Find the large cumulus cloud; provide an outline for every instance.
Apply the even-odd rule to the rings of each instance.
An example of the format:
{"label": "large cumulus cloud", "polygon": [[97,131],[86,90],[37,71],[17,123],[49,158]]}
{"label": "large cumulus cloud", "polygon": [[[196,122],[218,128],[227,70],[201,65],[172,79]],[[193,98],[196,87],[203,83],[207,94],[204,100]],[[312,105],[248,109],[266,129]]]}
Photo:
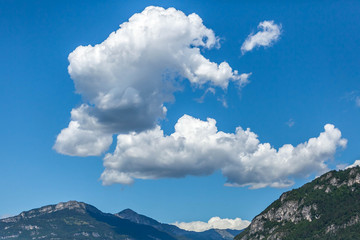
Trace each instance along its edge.
{"label": "large cumulus cloud", "polygon": [[235,81],[240,87],[247,83],[249,74],[239,74],[228,65],[225,61],[219,64],[212,62],[201,54],[201,49],[209,49],[219,46],[218,40],[213,31],[204,26],[201,18],[194,13],[187,16],[182,12],[172,8],[166,9],[159,7],[147,7],[143,12],[133,15],[128,22],[123,23],[117,31],[110,34],[106,40],[94,46],[78,46],[69,56],[69,73],[75,84],[76,91],[83,97],[84,104],[72,111],[69,126],[61,131],[57,138],[54,148],[60,153],[79,156],[98,155],[104,152],[111,144],[112,134],[133,131],[141,131],[154,127],[158,119],[164,117],[166,113],[164,103],[173,101],[173,93],[179,89],[179,83],[183,79],[187,79],[195,87],[207,84],[224,89],[228,87],[229,81]]}
{"label": "large cumulus cloud", "polygon": [[[286,144],[277,150],[268,143],[260,143],[255,133],[238,127],[234,133],[226,133],[218,130],[214,119],[201,120],[185,115],[178,120],[173,134],[166,136],[157,124],[159,119],[164,118],[167,111],[165,104],[174,101],[174,92],[181,89],[182,81],[188,81],[195,87],[205,87],[212,93],[217,88],[225,90],[231,81],[240,87],[248,83],[249,74],[240,74],[225,61],[219,64],[212,62],[202,55],[202,51],[219,46],[219,42],[213,31],[204,26],[201,18],[195,14],[187,15],[173,8],[148,7],[142,12],[134,15],[101,43],[94,46],[79,46],[69,56],[69,73],[74,82],[77,93],[83,97],[83,104],[71,110],[71,119],[67,128],[62,129],[57,137],[54,148],[59,153],[76,156],[102,155],[112,143],[114,134],[118,134],[115,152],[105,154],[104,163],[105,169],[101,177],[104,184],[131,184],[136,179],[178,178],[189,175],[198,176],[209,175],[218,170],[227,178],[226,186],[283,187],[291,185],[293,178],[306,176],[310,173],[320,173],[327,170],[327,161],[333,157],[337,148],[346,146],[346,140],[341,137],[341,132],[330,124],[325,125],[324,130],[320,135],[296,146]],[[268,46],[279,38],[281,26],[265,20],[259,26],[262,30],[255,34],[250,35],[243,45],[243,51],[250,51],[257,46]]]}
{"label": "large cumulus cloud", "polygon": [[341,132],[331,124],[325,125],[324,130],[320,135],[296,146],[287,144],[278,149],[273,148],[269,143],[260,143],[256,134],[247,129],[237,128],[235,133],[226,133],[218,130],[214,119],[209,118],[205,121],[186,115],[180,118],[175,126],[175,132],[166,137],[159,126],[141,133],[119,134],[117,138],[118,143],[114,153],[106,155],[104,159],[105,170],[101,177],[104,184],[118,183],[123,184],[130,184],[136,179],[180,178],[189,175],[199,176],[212,174],[215,170],[220,170],[227,179],[227,186],[249,186],[254,189],[268,186],[275,187],[285,187],[293,184],[292,177],[306,177],[310,173],[320,173],[327,170],[326,161],[332,158],[338,147],[346,147],[346,139],[341,138]]}

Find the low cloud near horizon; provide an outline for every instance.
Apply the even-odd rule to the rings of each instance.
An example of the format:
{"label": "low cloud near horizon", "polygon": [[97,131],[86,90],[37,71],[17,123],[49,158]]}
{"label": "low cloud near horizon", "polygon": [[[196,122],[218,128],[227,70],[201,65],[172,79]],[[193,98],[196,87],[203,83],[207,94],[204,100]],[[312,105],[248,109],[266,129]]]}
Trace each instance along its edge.
{"label": "low cloud near horizon", "polygon": [[250,225],[250,221],[246,220],[242,220],[241,218],[230,219],[226,218],[222,219],[219,217],[213,217],[207,222],[198,221],[188,222],[176,222],[172,224],[182,229],[189,231],[201,232],[212,229],[224,229],[241,230],[249,226]]}
{"label": "low cloud near horizon", "polygon": [[355,167],[360,166],[360,160],[355,160],[353,164],[350,165],[345,167],[344,169],[347,169]]}

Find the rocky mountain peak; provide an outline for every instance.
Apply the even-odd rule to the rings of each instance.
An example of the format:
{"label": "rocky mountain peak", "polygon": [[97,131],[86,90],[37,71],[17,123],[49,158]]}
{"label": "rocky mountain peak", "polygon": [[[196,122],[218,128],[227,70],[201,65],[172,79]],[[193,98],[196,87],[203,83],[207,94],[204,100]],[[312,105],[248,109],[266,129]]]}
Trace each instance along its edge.
{"label": "rocky mountain peak", "polygon": [[0,220],[3,222],[16,222],[22,219],[29,219],[38,217],[44,215],[64,210],[68,210],[75,211],[81,213],[85,213],[89,209],[96,209],[96,208],[86,204],[82,202],[73,201],[70,201],[66,202],[61,202],[55,205],[49,205],[39,208],[28,211],[21,212],[20,214],[16,216],[3,219]]}
{"label": "rocky mountain peak", "polygon": [[139,214],[131,209],[127,208],[128,209],[125,209],[122,211],[117,214],[119,215],[123,215],[121,216],[126,215],[137,215]]}
{"label": "rocky mountain peak", "polygon": [[130,209],[126,209],[116,214],[115,215],[123,219],[126,219],[132,221],[132,222],[141,224],[154,226],[159,225],[160,225],[160,223],[153,219],[143,215],[139,214],[134,211]]}
{"label": "rocky mountain peak", "polygon": [[55,210],[57,211],[66,209],[71,210],[77,209],[78,210],[86,210],[86,204],[82,202],[72,201],[74,200],[66,202],[61,202],[55,205]]}
{"label": "rocky mountain peak", "polygon": [[280,198],[274,202],[260,214],[253,219],[249,227],[242,233],[236,237],[236,240],[267,239],[351,239],[352,233],[357,232],[360,228],[360,167],[353,168],[340,171],[331,171],[321,176],[299,188],[282,194]]}

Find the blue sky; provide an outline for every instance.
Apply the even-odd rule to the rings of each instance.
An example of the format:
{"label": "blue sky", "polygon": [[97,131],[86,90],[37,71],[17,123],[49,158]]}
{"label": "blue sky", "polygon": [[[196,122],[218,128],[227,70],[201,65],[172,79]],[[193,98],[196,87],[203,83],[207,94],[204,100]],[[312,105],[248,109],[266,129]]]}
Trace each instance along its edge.
{"label": "blue sky", "polygon": [[[0,184],[0,216],[17,214],[21,211],[62,201],[75,200],[87,202],[106,212],[117,212],[127,207],[163,222],[208,221],[211,217],[252,219],[283,192],[302,185],[324,170],[318,163],[323,163],[330,169],[351,164],[360,157],[359,151],[360,87],[360,51],[359,16],[360,4],[356,1],[294,1],[290,2],[246,1],[5,1],[0,2],[1,50],[0,112],[1,138],[0,165],[2,180]],[[91,110],[89,114],[98,119],[110,112],[99,111],[113,105],[101,105],[105,100],[93,97],[85,86],[78,94],[82,81],[96,83],[99,75],[93,76],[87,63],[70,75],[68,71],[69,62],[68,57],[77,47],[100,44],[123,23],[136,13],[142,13],[147,6],[159,6],[165,9],[172,7],[184,13],[184,19],[194,12],[203,20],[204,36],[212,38],[206,30],[211,28],[217,40],[209,47],[198,45],[188,49],[199,48],[199,55],[217,64],[225,62],[240,74],[251,73],[247,79],[249,83],[239,88],[237,84],[239,80],[233,71],[231,77],[222,77],[220,83],[214,81],[215,77],[198,74],[192,81],[184,75],[168,78],[176,83],[180,90],[171,93],[173,101],[164,100],[168,95],[155,99],[154,104],[163,103],[167,110],[166,115],[156,109],[147,115],[146,121],[125,128],[108,126],[81,136],[81,142],[98,134],[114,141],[94,156],[86,156],[70,146],[77,146],[77,142],[66,142],[62,151],[53,147],[58,135],[74,119],[69,113],[87,103]],[[317,144],[325,150],[319,155],[310,155],[311,163],[292,168],[296,165],[307,161],[301,154],[289,157],[290,167],[276,167],[277,155],[269,160],[274,166],[265,171],[260,168],[268,158],[257,158],[249,165],[236,158],[235,154],[244,154],[253,160],[253,154],[240,150],[242,146],[235,138],[234,147],[225,151],[225,145],[219,145],[219,149],[209,143],[203,155],[185,159],[183,163],[151,169],[139,157],[136,161],[129,156],[120,157],[114,153],[117,144],[124,145],[116,139],[117,132],[129,139],[129,131],[136,130],[137,134],[149,132],[157,123],[167,137],[174,132],[174,126],[184,114],[191,116],[184,124],[185,131],[197,124],[205,124],[208,118],[215,119],[217,130],[233,135],[236,128],[248,129],[258,136],[259,144],[267,143],[276,150],[286,144],[297,145],[318,137],[328,122],[336,127],[326,132],[332,136],[341,131],[341,137],[335,136],[330,143],[319,140]],[[158,64],[169,64],[167,68],[176,73],[184,70],[179,67],[182,63],[196,72],[197,62],[191,62],[186,55],[177,62],[166,52],[163,58],[156,55],[159,51],[150,49],[141,59],[161,59],[154,62],[142,60],[133,73],[119,66],[113,75],[138,78],[143,89],[130,96],[155,91],[153,80],[162,69]],[[242,54],[241,46],[248,37],[262,30],[257,26],[264,21],[271,21],[281,30],[278,38],[265,47],[258,46]],[[103,186],[104,179],[100,178],[105,169],[103,160],[106,153],[112,154],[112,161],[127,163],[124,168],[106,167],[133,179],[133,185],[126,185],[124,180],[109,179],[107,186]],[[234,184],[266,183],[266,187],[253,189],[223,186],[228,181]],[[164,143],[158,150],[160,156],[170,140],[171,152],[178,141],[162,136]],[[270,183],[286,179],[294,182],[283,188],[273,188]],[[202,158],[215,152],[218,157],[211,164]],[[137,74],[147,68],[150,80]],[[204,164],[204,168],[193,168],[195,159]],[[192,154],[201,145],[188,144],[195,149],[184,148]],[[158,47],[171,42],[167,40],[150,46]],[[126,116],[124,110],[115,109],[121,112],[120,123]],[[114,94],[112,102],[118,102],[119,95]],[[243,170],[250,166],[257,170],[253,172]],[[149,153],[155,162],[161,158]],[[179,39],[179,52],[184,47]],[[129,119],[145,119],[134,115]],[[202,78],[203,84],[193,83]],[[160,90],[169,90],[160,84]],[[135,134],[142,145],[143,139]],[[326,148],[329,144],[335,145],[330,149]],[[125,125],[134,120],[123,121]],[[148,39],[139,37],[140,42]],[[348,140],[346,145],[340,139]],[[155,64],[149,69],[148,63]],[[133,162],[134,169],[128,168]],[[78,83],[77,90],[74,81]]]}

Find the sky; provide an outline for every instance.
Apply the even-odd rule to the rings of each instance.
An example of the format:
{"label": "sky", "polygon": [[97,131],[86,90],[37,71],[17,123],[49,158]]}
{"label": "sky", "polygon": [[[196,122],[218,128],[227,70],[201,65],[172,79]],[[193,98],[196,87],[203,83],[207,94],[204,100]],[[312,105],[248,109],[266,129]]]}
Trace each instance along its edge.
{"label": "sky", "polygon": [[0,151],[0,217],[15,215],[23,211],[63,201],[76,200],[91,204],[103,211],[113,213],[129,208],[162,222],[175,223],[184,228],[201,229],[211,226],[246,224],[284,192],[296,188],[329,170],[345,168],[360,159],[358,148],[360,141],[360,46],[359,15],[360,5],[359,1],[211,1],[114,1],[36,1],[2,0],[0,4],[1,53],[0,64],[0,124],[1,128]]}

